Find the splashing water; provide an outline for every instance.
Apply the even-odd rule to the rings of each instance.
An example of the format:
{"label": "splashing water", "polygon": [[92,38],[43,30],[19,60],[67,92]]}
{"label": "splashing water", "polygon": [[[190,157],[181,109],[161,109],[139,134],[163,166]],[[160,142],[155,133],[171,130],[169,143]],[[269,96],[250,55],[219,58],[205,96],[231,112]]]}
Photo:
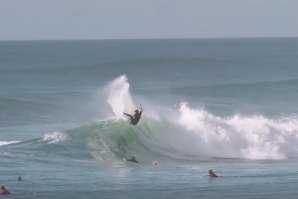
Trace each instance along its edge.
{"label": "splashing water", "polygon": [[57,143],[61,142],[67,139],[68,137],[66,133],[60,132],[52,132],[54,133],[49,133],[44,135],[42,140],[45,141],[50,144]]}
{"label": "splashing water", "polygon": [[124,118],[123,113],[124,112],[133,110],[136,107],[133,102],[129,92],[129,85],[127,81],[126,75],[122,75],[113,81],[107,86],[108,96],[107,102],[108,102],[111,107],[113,112],[117,119],[119,119]]}
{"label": "splashing water", "polygon": [[192,109],[185,103],[181,103],[180,108],[179,124],[186,128],[188,135],[191,133],[198,139],[199,150],[214,157],[226,157],[258,159],[282,159],[297,156],[298,149],[296,144],[298,141],[298,120],[294,118],[290,119],[283,119],[273,120],[260,115],[245,117],[239,115],[235,115],[231,117],[223,118],[215,116],[201,109]]}

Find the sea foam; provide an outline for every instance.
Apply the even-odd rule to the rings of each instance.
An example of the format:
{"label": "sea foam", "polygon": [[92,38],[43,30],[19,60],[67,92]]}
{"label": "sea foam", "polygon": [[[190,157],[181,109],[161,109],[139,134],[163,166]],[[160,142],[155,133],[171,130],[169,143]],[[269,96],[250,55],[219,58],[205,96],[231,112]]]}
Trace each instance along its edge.
{"label": "sea foam", "polygon": [[45,141],[50,144],[57,143],[58,143],[67,139],[68,137],[68,135],[66,133],[62,132],[53,132],[51,133],[45,134],[42,139],[44,141]]}

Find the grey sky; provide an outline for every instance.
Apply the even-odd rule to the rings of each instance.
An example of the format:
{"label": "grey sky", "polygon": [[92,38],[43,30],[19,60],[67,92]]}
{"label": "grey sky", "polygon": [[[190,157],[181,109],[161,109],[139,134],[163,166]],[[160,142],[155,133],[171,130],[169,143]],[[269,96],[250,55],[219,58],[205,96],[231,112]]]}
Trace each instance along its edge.
{"label": "grey sky", "polygon": [[298,0],[0,0],[0,40],[64,39],[99,39],[128,38],[185,38],[218,37],[298,37]]}

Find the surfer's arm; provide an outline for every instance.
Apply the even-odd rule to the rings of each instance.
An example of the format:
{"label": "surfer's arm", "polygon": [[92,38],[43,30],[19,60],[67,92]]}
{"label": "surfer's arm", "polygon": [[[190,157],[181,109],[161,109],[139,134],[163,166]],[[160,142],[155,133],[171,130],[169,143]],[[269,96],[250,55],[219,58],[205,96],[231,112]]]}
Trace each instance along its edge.
{"label": "surfer's arm", "polygon": [[133,116],[127,113],[123,112],[123,114],[127,116],[131,117]]}
{"label": "surfer's arm", "polygon": [[124,112],[123,113],[123,114],[129,117],[131,122],[134,120],[134,117],[131,115]]}
{"label": "surfer's arm", "polygon": [[140,106],[140,110],[139,115],[141,116],[143,109],[141,105]]}

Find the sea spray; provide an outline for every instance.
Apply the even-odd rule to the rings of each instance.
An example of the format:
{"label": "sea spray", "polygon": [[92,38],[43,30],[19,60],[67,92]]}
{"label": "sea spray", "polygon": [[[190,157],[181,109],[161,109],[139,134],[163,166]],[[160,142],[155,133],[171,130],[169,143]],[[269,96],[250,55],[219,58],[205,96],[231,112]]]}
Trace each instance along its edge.
{"label": "sea spray", "polygon": [[196,137],[201,150],[214,157],[238,158],[261,159],[282,159],[297,156],[297,145],[295,144],[287,145],[290,143],[297,143],[298,141],[297,129],[298,120],[294,119],[286,121],[279,119],[270,119],[260,115],[244,116],[237,114],[233,116],[224,118],[215,116],[200,108],[196,109],[191,108],[185,103],[181,103],[180,112],[179,124],[185,127],[185,136],[191,136]]}
{"label": "sea spray", "polygon": [[51,133],[45,134],[42,139],[44,141],[45,141],[50,144],[57,143],[61,142],[67,139],[68,139],[68,137],[66,133],[62,132],[53,132]]}
{"label": "sea spray", "polygon": [[127,79],[125,75],[123,75],[114,80],[108,85],[106,89],[108,93],[108,96],[107,101],[111,107],[113,112],[117,119],[118,118],[124,118],[123,113],[123,112],[128,111],[134,110],[135,106],[129,92],[129,84],[127,83]]}

